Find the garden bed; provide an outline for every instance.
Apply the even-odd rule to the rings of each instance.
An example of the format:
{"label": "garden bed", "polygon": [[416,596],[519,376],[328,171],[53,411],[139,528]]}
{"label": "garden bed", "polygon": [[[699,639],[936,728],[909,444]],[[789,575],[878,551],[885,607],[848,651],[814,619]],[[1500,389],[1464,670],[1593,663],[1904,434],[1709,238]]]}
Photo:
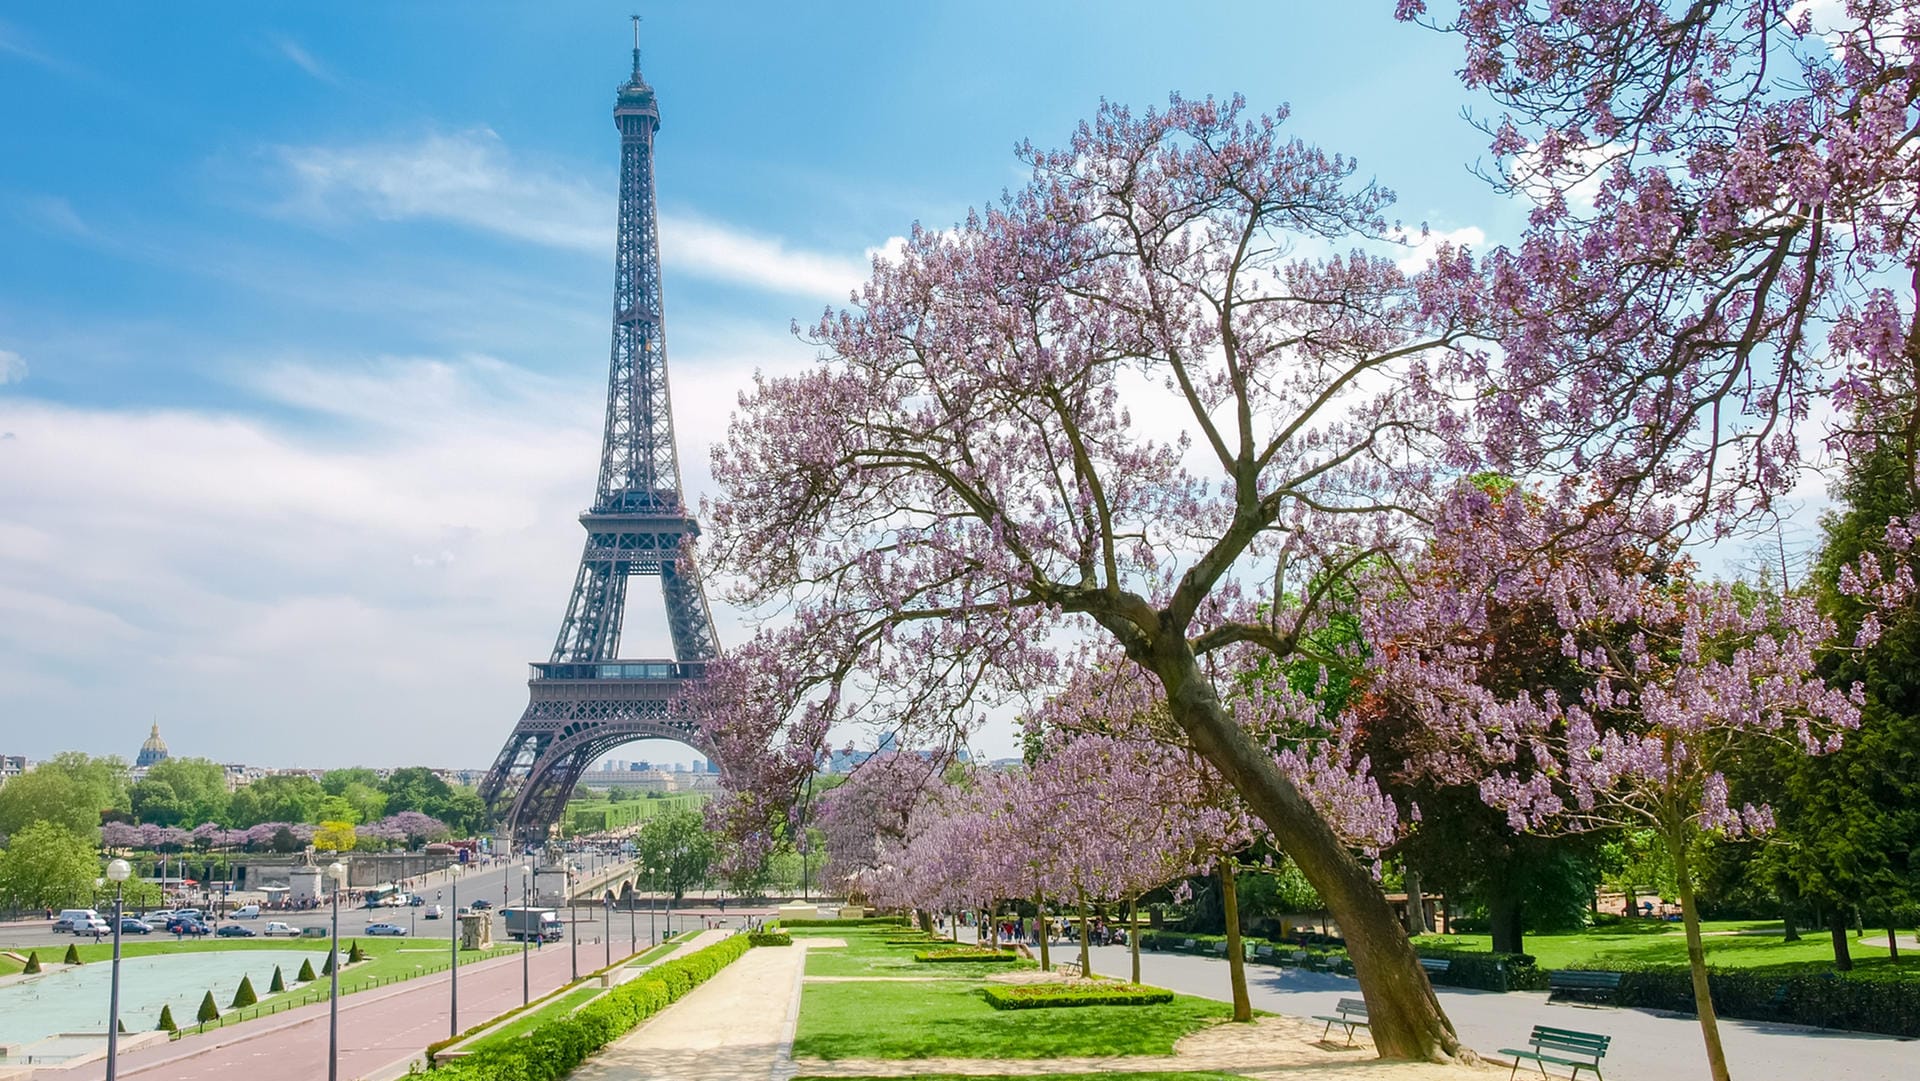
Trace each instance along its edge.
{"label": "garden bed", "polygon": [[1085,982],[1065,983],[1040,983],[991,985],[982,990],[989,1005],[1002,1010],[1088,1007],[1093,1006],[1144,1006],[1173,1002],[1173,991],[1135,984]]}

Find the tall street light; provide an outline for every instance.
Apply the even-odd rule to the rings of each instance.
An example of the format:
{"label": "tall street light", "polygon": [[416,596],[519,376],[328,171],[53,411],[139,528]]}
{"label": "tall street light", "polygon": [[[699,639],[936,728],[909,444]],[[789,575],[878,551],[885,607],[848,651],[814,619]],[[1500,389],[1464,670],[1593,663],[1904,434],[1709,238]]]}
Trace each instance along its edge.
{"label": "tall street light", "polygon": [[613,900],[610,894],[602,898],[603,915],[601,931],[605,950],[605,966],[611,969],[611,917],[613,909]]}
{"label": "tall street light", "polygon": [[636,904],[637,898],[634,891],[628,890],[628,904],[630,928],[630,956],[638,954],[637,945],[637,921]]}
{"label": "tall street light", "polygon": [[339,893],[347,877],[348,869],[344,863],[337,861],[327,866],[326,875],[331,884],[331,935],[328,1081],[338,1081],[337,1061],[338,1055],[338,1011],[340,956],[338,950],[338,915]]}
{"label": "tall street light", "polygon": [[563,880],[569,913],[568,926],[569,924],[572,980],[576,983],[579,979],[577,916],[575,901],[574,864],[570,861],[562,866]]}
{"label": "tall street light", "polygon": [[457,985],[460,944],[463,928],[459,915],[457,881],[457,875],[450,874],[449,884],[451,892],[452,920],[450,980],[450,1037],[457,1037],[459,1033],[458,1020],[458,1000]]}
{"label": "tall street light", "polygon": [[532,872],[530,867],[523,865],[521,869],[523,874],[523,897],[520,935],[523,946],[522,954],[523,964],[523,1007],[530,1003],[530,965],[528,949],[528,924],[529,892],[528,881]]}
{"label": "tall street light", "polygon": [[650,866],[646,869],[648,876],[650,946],[658,943],[655,919],[656,899],[654,895],[656,891],[656,869]]}
{"label": "tall street light", "polygon": [[107,1040],[106,1081],[115,1081],[117,1073],[117,1036],[119,1028],[119,1000],[122,921],[123,915],[123,884],[130,877],[131,869],[127,861],[115,858],[107,866],[104,876],[115,884],[114,927],[110,1000],[110,1014]]}

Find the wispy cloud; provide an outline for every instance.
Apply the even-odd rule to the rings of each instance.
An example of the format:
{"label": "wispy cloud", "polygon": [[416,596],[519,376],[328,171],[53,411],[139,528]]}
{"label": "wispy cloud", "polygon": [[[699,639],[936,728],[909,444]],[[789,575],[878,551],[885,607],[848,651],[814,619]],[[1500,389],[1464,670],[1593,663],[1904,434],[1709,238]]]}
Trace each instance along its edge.
{"label": "wispy cloud", "polygon": [[317,80],[333,85],[338,85],[339,80],[337,76],[295,40],[285,35],[273,34],[269,39],[282,56]]}
{"label": "wispy cloud", "polygon": [[[614,244],[614,199],[607,187],[516,161],[495,132],[482,129],[453,134],[434,133],[418,140],[339,146],[291,146],[278,149],[292,182],[282,210],[321,221],[365,216],[383,220],[434,219],[541,245],[606,256]],[[781,240],[694,215],[662,214],[663,259],[675,268],[708,279],[778,292],[840,298],[867,276],[867,262],[855,256],[794,250]]]}
{"label": "wispy cloud", "polygon": [[65,61],[34,48],[23,33],[3,20],[0,20],[0,55],[12,56],[51,70],[70,74],[77,70]]}
{"label": "wispy cloud", "polygon": [[15,352],[0,349],[0,386],[22,381],[27,377],[29,369],[26,360]]}

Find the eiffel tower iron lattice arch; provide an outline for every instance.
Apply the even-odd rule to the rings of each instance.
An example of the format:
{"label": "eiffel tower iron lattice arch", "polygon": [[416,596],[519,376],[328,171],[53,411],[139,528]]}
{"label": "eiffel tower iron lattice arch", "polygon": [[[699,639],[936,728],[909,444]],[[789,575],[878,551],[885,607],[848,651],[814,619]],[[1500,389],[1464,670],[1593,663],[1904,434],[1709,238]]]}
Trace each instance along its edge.
{"label": "eiffel tower iron lattice arch", "polygon": [[[516,844],[544,840],[588,764],[618,745],[644,738],[674,739],[708,755],[712,752],[682,706],[688,685],[700,679],[718,651],[708,606],[689,546],[700,531],[683,498],[669,398],[653,165],[653,141],[661,123],[654,92],[642,77],[636,32],[632,76],[618,88],[614,117],[622,145],[611,359],[602,456],[593,505],[579,517],[588,535],[568,607],[549,661],[532,665],[529,704],[481,786],[481,795]],[[617,657],[629,578],[645,575],[660,578],[674,656],[673,660],[630,660]]]}

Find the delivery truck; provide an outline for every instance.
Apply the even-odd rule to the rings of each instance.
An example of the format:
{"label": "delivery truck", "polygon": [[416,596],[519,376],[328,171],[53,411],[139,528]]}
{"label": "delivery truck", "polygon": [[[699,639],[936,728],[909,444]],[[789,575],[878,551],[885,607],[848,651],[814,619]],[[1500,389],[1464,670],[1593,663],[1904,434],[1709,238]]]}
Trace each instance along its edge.
{"label": "delivery truck", "polygon": [[559,941],[564,936],[564,926],[555,909],[546,908],[519,908],[509,907],[501,910],[507,938],[517,940]]}

